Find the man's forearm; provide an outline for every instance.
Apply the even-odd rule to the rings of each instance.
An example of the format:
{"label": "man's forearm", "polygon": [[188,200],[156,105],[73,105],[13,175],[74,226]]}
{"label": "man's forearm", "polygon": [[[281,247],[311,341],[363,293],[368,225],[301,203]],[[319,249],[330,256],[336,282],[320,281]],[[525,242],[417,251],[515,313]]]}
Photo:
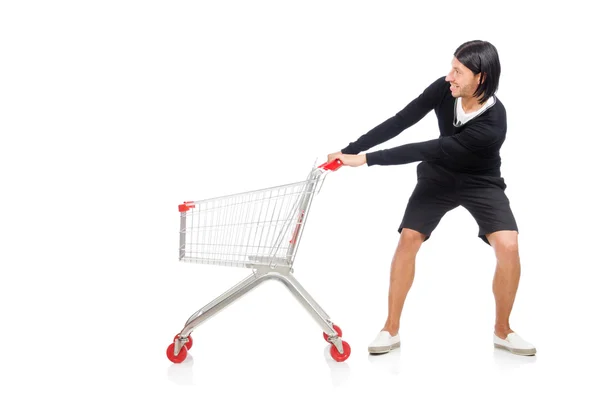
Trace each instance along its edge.
{"label": "man's forearm", "polygon": [[436,139],[428,141],[408,144],[389,149],[382,150],[366,154],[367,166],[378,165],[394,165],[405,164],[420,161],[429,161],[442,158],[447,157],[441,148],[439,139]]}
{"label": "man's forearm", "polygon": [[394,137],[400,133],[400,127],[398,124],[397,116],[394,116],[375,127],[355,141],[351,143],[345,148],[340,151],[344,154],[358,154],[382,143]]}

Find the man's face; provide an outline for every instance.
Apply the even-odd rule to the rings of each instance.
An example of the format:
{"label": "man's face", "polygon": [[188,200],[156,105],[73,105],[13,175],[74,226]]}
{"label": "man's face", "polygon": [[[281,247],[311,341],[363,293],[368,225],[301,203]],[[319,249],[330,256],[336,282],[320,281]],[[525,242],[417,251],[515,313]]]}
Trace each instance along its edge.
{"label": "man's face", "polygon": [[473,72],[461,63],[454,57],[453,58],[451,64],[452,67],[445,80],[451,84],[450,89],[453,97],[456,98],[460,97],[467,98],[472,98],[478,86],[480,74],[474,75]]}

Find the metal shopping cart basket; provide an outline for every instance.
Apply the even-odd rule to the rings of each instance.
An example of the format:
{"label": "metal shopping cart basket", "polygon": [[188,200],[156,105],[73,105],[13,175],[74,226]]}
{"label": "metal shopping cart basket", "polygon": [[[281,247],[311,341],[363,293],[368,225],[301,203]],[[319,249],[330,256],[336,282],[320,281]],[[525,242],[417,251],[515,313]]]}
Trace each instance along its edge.
{"label": "metal shopping cart basket", "polygon": [[199,201],[190,201],[179,205],[180,227],[179,261],[240,267],[253,269],[250,275],[192,315],[167,349],[167,356],[173,363],[182,363],[193,343],[191,335],[195,328],[264,281],[274,279],[281,281],[300,302],[322,328],[324,339],[331,344],[330,353],[333,359],[340,362],[348,358],[351,351],[349,344],[341,339],[342,331],[301,285],[292,274],[294,260],[314,195],[320,189],[327,173],[338,169],[342,164],[338,159],[313,168],[305,181],[265,189]]}

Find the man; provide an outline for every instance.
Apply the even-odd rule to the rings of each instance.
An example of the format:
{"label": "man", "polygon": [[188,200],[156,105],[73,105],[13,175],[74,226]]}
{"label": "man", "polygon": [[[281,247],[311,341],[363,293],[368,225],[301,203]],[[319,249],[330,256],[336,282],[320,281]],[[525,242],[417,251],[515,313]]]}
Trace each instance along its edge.
{"label": "man", "polygon": [[[501,160],[499,152],[505,139],[507,128],[505,108],[495,95],[498,87],[501,69],[497,49],[487,41],[468,41],[457,48],[451,62],[451,69],[447,76],[436,80],[402,110],[338,152],[328,155],[328,161],[339,159],[346,166],[396,165],[421,161],[417,168],[417,184],[409,200],[399,229],[400,239],[392,261],[388,302],[388,317],[381,331],[369,346],[369,353],[385,353],[400,346],[399,328],[402,308],[414,278],[416,256],[423,242],[429,238],[445,213],[460,205],[467,209],[478,223],[480,238],[494,249],[497,261],[493,284],[496,307],[495,328],[493,338],[494,346],[521,355],[536,355],[536,349],[512,330],[509,321],[520,278],[520,262],[518,250],[518,229],[505,192],[506,186],[500,172]],[[423,118],[430,110],[435,110],[440,132],[438,139],[403,145],[389,149],[359,154],[394,137]]]}

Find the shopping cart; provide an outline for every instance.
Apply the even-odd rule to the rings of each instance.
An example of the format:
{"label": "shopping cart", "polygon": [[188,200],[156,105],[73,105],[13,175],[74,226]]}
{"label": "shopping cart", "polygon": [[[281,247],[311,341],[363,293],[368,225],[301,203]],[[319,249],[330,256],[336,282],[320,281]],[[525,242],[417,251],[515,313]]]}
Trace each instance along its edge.
{"label": "shopping cart", "polygon": [[193,343],[191,335],[195,328],[264,281],[272,279],[281,281],[300,302],[322,328],[324,339],[331,344],[330,353],[333,359],[340,362],[349,358],[351,350],[349,344],[341,339],[342,331],[293,276],[293,264],[314,195],[321,188],[326,175],[331,171],[335,171],[343,164],[337,159],[313,168],[304,181],[271,188],[199,201],[189,201],[179,205],[180,227],[179,261],[251,268],[253,273],[193,314],[167,349],[167,356],[173,363],[182,363]]}

